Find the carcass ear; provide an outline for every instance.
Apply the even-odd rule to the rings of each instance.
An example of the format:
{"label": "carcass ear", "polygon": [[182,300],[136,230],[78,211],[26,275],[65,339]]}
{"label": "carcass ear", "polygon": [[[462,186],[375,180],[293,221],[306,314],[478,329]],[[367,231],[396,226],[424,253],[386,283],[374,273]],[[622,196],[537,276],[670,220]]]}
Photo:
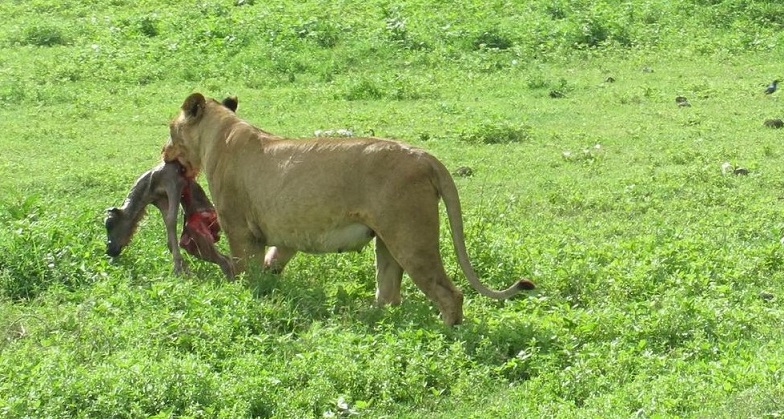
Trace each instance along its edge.
{"label": "carcass ear", "polygon": [[109,214],[115,215],[121,213],[121,211],[119,208],[115,207],[110,207],[112,208],[107,208],[106,211]]}
{"label": "carcass ear", "polygon": [[222,105],[231,110],[231,111],[236,113],[236,111],[238,107],[238,100],[236,96],[226,97],[222,102]]}
{"label": "carcass ear", "polygon": [[202,94],[198,93],[194,93],[187,97],[183,104],[181,108],[187,118],[196,118],[200,117],[204,110],[206,106],[206,99]]}

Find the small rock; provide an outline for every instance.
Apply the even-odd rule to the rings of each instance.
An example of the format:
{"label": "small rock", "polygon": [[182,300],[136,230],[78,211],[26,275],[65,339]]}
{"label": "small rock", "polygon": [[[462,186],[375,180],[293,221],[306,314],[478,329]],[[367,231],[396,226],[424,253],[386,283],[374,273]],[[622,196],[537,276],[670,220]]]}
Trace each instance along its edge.
{"label": "small rock", "polygon": [[314,132],[314,136],[319,137],[353,137],[354,135],[353,131],[346,129],[329,129],[327,130],[317,130]]}
{"label": "small rock", "polygon": [[762,291],[759,293],[759,297],[764,300],[767,301],[771,301],[776,298],[774,294],[767,291]]}
{"label": "small rock", "polygon": [[549,92],[549,96],[552,98],[562,98],[565,96],[564,93],[558,90],[553,90]]}
{"label": "small rock", "polygon": [[689,107],[691,106],[686,97],[681,96],[677,96],[675,99],[676,104],[680,107]]}
{"label": "small rock", "polygon": [[605,79],[606,84],[607,83],[614,83],[616,81],[614,77],[610,76]]}
{"label": "small rock", "polygon": [[738,175],[748,175],[749,173],[748,169],[741,167],[736,167],[733,172],[733,174]]}
{"label": "small rock", "polygon": [[777,90],[777,85],[779,81],[780,80],[775,80],[770,84],[768,85],[764,92],[765,94],[769,95],[773,93]]}
{"label": "small rock", "polygon": [[743,167],[739,166],[734,166],[728,162],[724,162],[721,166],[722,175],[726,175],[729,173],[736,175],[749,175],[749,170]]}
{"label": "small rock", "polygon": [[764,126],[777,129],[784,127],[784,122],[780,119],[768,119],[764,121]]}
{"label": "small rock", "polygon": [[473,171],[470,167],[464,166],[458,168],[454,171],[454,175],[460,177],[469,177],[473,175]]}
{"label": "small rock", "polygon": [[645,67],[643,67],[642,72],[647,73],[653,73],[654,71],[651,67],[647,66]]}

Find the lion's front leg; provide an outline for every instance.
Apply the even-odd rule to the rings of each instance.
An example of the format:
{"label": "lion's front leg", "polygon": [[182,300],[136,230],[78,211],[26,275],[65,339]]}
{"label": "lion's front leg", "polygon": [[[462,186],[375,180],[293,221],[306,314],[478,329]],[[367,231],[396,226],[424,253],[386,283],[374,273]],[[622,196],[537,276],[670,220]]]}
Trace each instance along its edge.
{"label": "lion's front leg", "polygon": [[221,226],[225,232],[234,264],[234,274],[238,274],[247,270],[248,261],[256,258],[260,265],[263,261],[265,246],[264,242],[251,235],[247,228],[238,228],[229,223],[221,223]]}

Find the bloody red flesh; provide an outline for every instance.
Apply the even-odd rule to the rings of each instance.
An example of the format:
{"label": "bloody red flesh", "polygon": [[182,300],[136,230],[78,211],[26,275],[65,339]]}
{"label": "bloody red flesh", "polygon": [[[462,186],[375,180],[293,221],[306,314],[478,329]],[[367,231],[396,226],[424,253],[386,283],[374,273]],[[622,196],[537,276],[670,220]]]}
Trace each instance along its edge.
{"label": "bloody red flesh", "polygon": [[189,253],[196,255],[201,254],[199,247],[213,244],[219,240],[220,227],[217,218],[217,214],[215,210],[207,200],[206,206],[202,203],[195,203],[192,192],[192,186],[195,181],[187,178],[181,196],[181,204],[185,211],[184,225],[179,245]]}

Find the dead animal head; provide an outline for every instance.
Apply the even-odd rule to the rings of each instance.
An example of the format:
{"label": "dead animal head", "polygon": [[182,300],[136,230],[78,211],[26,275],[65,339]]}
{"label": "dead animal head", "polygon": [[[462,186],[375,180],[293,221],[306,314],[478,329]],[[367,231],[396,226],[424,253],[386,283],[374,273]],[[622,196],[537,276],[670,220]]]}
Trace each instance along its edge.
{"label": "dead animal head", "polygon": [[135,223],[122,209],[115,207],[107,209],[107,214],[104,222],[107,233],[107,242],[106,253],[108,256],[115,257],[119,256],[123,249],[130,241],[135,231]]}

